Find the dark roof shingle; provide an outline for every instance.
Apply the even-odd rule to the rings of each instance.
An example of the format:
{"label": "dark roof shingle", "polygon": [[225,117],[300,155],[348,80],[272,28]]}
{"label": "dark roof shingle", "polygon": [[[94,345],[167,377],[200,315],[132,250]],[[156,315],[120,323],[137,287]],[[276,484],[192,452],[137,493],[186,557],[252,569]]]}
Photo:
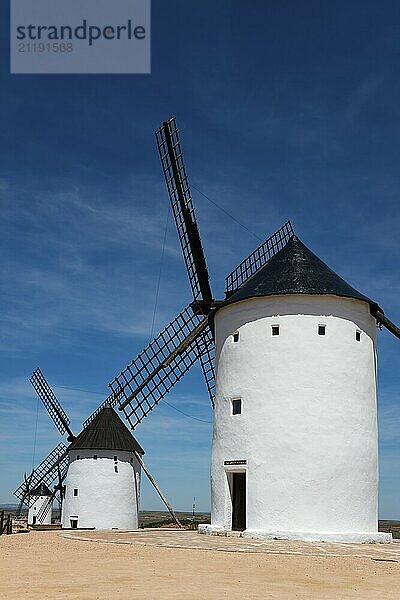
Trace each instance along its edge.
{"label": "dark roof shingle", "polygon": [[97,449],[127,451],[131,452],[135,451],[144,455],[144,451],[117,414],[110,406],[105,406],[101,412],[82,431],[69,446],[67,450],[90,449]]}
{"label": "dark roof shingle", "polygon": [[44,482],[41,482],[39,485],[30,491],[30,496],[50,496],[53,494]]}
{"label": "dark roof shingle", "polygon": [[333,295],[361,300],[370,304],[372,308],[377,308],[377,304],[353,288],[322,261],[294,235],[285,246],[226,300],[224,304],[229,304],[253,297],[259,297],[275,295],[298,294],[323,295]]}

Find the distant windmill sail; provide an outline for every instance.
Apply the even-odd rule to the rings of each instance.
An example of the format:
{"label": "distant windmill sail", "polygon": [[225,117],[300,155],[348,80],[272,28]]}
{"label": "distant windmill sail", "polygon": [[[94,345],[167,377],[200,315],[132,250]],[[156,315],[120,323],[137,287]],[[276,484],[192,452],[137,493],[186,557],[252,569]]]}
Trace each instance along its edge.
{"label": "distant windmill sail", "polygon": [[32,503],[32,498],[29,497],[30,490],[35,488],[42,483],[49,487],[56,480],[58,473],[58,465],[62,471],[68,466],[67,446],[61,441],[38,466],[33,471],[29,479],[29,488],[27,490],[26,481],[22,482],[19,487],[15,490],[14,495],[22,502],[30,507]]}
{"label": "distant windmill sail", "polygon": [[34,471],[32,471],[28,478],[25,473],[24,480],[18,489],[19,489],[18,499],[20,500],[19,505],[17,511],[17,516],[21,516],[22,509],[26,501],[29,497],[29,495],[31,488],[31,481]]}
{"label": "distant windmill sail", "polygon": [[54,423],[62,436],[67,432],[71,439],[74,437],[70,427],[70,420],[60,404],[57,398],[45,378],[39,367],[33,372],[33,373],[30,379],[32,385]]}

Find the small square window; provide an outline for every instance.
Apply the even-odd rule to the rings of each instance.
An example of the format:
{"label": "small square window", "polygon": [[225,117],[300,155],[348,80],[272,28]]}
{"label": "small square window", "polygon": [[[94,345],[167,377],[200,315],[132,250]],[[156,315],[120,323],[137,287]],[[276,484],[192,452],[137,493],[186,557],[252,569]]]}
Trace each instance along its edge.
{"label": "small square window", "polygon": [[117,461],[118,459],[118,457],[116,456],[114,456],[114,461]]}
{"label": "small square window", "polygon": [[78,459],[76,460],[80,460],[80,455],[78,454],[76,458]]}
{"label": "small square window", "polygon": [[356,341],[360,341],[361,339],[361,331],[356,331],[355,337]]}
{"label": "small square window", "polygon": [[74,488],[73,493],[73,494],[76,498],[78,495],[78,488]]}
{"label": "small square window", "polygon": [[318,335],[324,336],[326,333],[326,325],[318,325]]}
{"label": "small square window", "polygon": [[95,455],[93,456],[94,460],[97,460],[98,456],[97,458],[97,455]]}
{"label": "small square window", "polygon": [[272,335],[273,336],[277,336],[279,335],[280,331],[279,325],[273,325],[271,329]]}
{"label": "small square window", "polygon": [[233,335],[233,342],[235,342],[235,343],[239,341],[239,333],[237,332],[236,331]]}
{"label": "small square window", "polygon": [[232,413],[233,415],[237,415],[242,413],[242,402],[240,398],[236,399],[233,399],[232,402]]}

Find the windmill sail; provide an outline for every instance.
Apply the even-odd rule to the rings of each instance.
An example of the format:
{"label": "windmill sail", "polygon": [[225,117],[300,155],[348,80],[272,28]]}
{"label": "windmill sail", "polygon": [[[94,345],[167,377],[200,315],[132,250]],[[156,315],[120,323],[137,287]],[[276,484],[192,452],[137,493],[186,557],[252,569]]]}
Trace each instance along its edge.
{"label": "windmill sail", "polygon": [[193,206],[183,154],[175,116],[163,123],[162,127],[156,132],[156,138],[163,170],[173,213],[193,295],[195,301],[203,301],[209,308],[212,298],[208,271]]}
{"label": "windmill sail", "polygon": [[262,267],[266,264],[267,261],[286,245],[286,244],[294,234],[294,231],[290,221],[288,221],[264,242],[259,246],[230,273],[226,278],[226,288],[225,292],[228,297],[234,292]]}
{"label": "windmill sail", "polygon": [[67,446],[61,441],[38,466],[34,470],[29,478],[29,490],[27,490],[26,481],[22,482],[19,487],[15,490],[14,495],[22,502],[30,507],[33,501],[29,496],[29,491],[31,489],[33,489],[43,483],[49,488],[58,476],[58,464],[62,471],[68,466]]}
{"label": "windmill sail", "polygon": [[30,489],[31,489],[30,483],[33,475],[33,470],[29,476],[28,478],[25,473],[24,478],[24,480],[20,486],[20,493],[18,497],[20,501],[19,504],[16,515],[19,517],[21,514],[22,509],[25,502],[26,498],[28,498]]}
{"label": "windmill sail", "polygon": [[197,348],[199,353],[199,359],[204,378],[212,407],[214,408],[215,394],[215,373],[214,364],[215,346],[213,332],[208,328],[205,333],[201,334],[202,342],[201,344],[197,344]]}
{"label": "windmill sail", "polygon": [[212,363],[213,339],[208,323],[208,319],[197,314],[188,306],[109,384],[119,404],[130,424],[133,429],[159,402],[193,365],[202,356],[207,372],[209,389],[213,390],[213,367]]}
{"label": "windmill sail", "polygon": [[63,435],[67,432],[70,438],[73,438],[73,434],[70,428],[70,420],[60,404],[57,398],[45,378],[39,367],[31,375],[30,381],[36,392],[61,435]]}

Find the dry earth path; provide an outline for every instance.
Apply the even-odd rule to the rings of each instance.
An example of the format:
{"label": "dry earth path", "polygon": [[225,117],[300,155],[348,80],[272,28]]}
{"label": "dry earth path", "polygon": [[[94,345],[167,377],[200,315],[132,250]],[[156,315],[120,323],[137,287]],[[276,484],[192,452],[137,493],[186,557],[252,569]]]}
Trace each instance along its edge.
{"label": "dry earth path", "polygon": [[0,598],[10,600],[22,599],[143,600],[157,600],[284,599],[339,600],[353,598],[364,600],[400,599],[400,544],[370,546],[270,541],[261,542],[230,538],[212,538],[191,532],[159,530],[136,532],[33,532],[0,537]]}

